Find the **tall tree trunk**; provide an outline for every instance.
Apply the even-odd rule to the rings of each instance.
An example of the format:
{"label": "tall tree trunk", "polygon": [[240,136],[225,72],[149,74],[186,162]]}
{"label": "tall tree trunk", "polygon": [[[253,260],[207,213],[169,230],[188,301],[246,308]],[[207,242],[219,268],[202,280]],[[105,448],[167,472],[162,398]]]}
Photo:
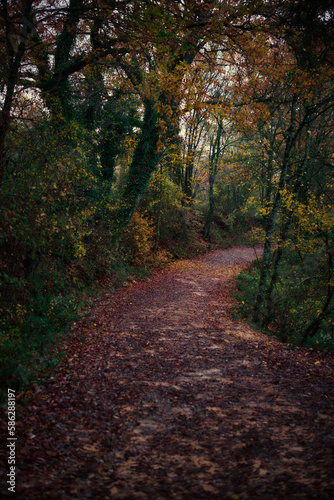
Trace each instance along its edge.
{"label": "tall tree trunk", "polygon": [[[64,22],[62,30],[58,38],[55,53],[55,73],[61,72],[68,63],[70,57],[70,53],[74,45],[76,39],[78,26],[81,16],[83,8],[83,0],[70,0],[67,16]],[[71,120],[73,116],[73,108],[71,100],[71,87],[68,77],[62,79],[59,82],[55,92],[61,106],[62,114],[65,120]]]}
{"label": "tall tree trunk", "polygon": [[[266,322],[269,322],[273,313],[272,297],[273,291],[279,277],[279,269],[282,259],[284,251],[283,250],[283,246],[287,239],[289,234],[292,223],[294,212],[294,206],[288,212],[286,220],[281,231],[279,245],[274,261],[271,281],[266,293],[267,310],[266,317],[267,315]],[[296,181],[293,189],[293,193],[295,197],[296,203],[300,195],[303,177],[308,168],[310,150],[312,138],[312,134],[308,134],[306,142],[306,146],[304,156],[304,160],[300,163],[296,173]]]}
{"label": "tall tree trunk", "polygon": [[204,226],[203,234],[203,238],[209,242],[210,244],[211,236],[211,228],[212,222],[215,206],[213,193],[214,179],[215,181],[214,176],[210,174],[209,177],[209,207],[206,218]]}
{"label": "tall tree trunk", "polygon": [[223,124],[222,120],[218,120],[217,127],[216,136],[211,139],[210,143],[209,166],[209,207],[204,227],[203,234],[203,238],[210,242],[210,235],[213,215],[215,206],[214,199],[213,190],[214,184],[217,174],[219,160],[221,156],[223,149],[221,142],[224,130],[223,129]]}
{"label": "tall tree trunk", "polygon": [[331,313],[333,309],[330,305],[334,296],[334,288],[332,284],[334,265],[333,261],[332,248],[329,242],[329,238],[327,234],[325,236],[325,240],[328,259],[327,295],[321,312],[317,318],[306,328],[302,336],[301,345],[304,345],[308,338],[313,338],[317,333],[324,319]]}
{"label": "tall tree trunk", "polygon": [[161,156],[158,150],[158,145],[159,133],[157,125],[157,114],[153,102],[149,100],[144,101],[145,110],[140,139],[136,147],[130,167],[125,187],[121,197],[120,207],[116,212],[114,221],[116,229],[117,237],[119,236],[130,221],[138,205],[140,200],[148,185],[152,174],[156,169]]}
{"label": "tall tree trunk", "polygon": [[6,91],[4,102],[0,115],[0,185],[3,178],[3,174],[6,136],[10,126],[11,114],[15,87],[18,80],[20,67],[26,48],[27,40],[32,28],[32,24],[30,19],[31,15],[32,5],[34,0],[26,0],[23,6],[22,18],[22,27],[19,42],[16,53],[15,55],[10,38],[11,32],[11,28],[9,24],[7,9],[7,0],[2,0],[3,13],[6,29],[7,51],[10,59],[9,64],[9,72],[7,80]]}
{"label": "tall tree trunk", "polygon": [[[73,118],[73,110],[71,88],[68,75],[74,71],[67,73],[67,69],[70,62],[70,54],[76,40],[78,27],[83,11],[83,0],[71,0],[67,9],[67,14],[63,24],[62,29],[57,38],[54,56],[54,70],[51,69],[49,62],[49,54],[47,44],[41,40],[37,31],[35,30],[33,37],[36,44],[35,57],[35,62],[37,66],[39,76],[38,87],[42,90],[41,95],[46,106],[49,110],[53,121],[62,126]],[[76,68],[80,70],[87,64],[83,62],[81,67]]]}
{"label": "tall tree trunk", "polygon": [[274,288],[278,280],[279,276],[279,269],[280,265],[283,255],[283,245],[287,239],[292,221],[292,212],[288,217],[288,218],[282,230],[280,237],[280,241],[279,246],[276,253],[273,266],[273,270],[271,280],[268,289],[267,289],[265,298],[267,306],[267,310],[265,316],[265,320],[263,320],[263,323],[270,323],[273,314],[273,310],[272,297]]}
{"label": "tall tree trunk", "polygon": [[280,180],[273,203],[271,212],[266,224],[266,232],[259,285],[258,292],[253,312],[253,320],[258,323],[261,319],[261,312],[267,291],[267,282],[269,273],[271,258],[271,251],[272,241],[276,226],[276,222],[281,202],[281,193],[286,183],[286,179],[290,166],[292,149],[297,137],[295,133],[296,110],[297,98],[294,96],[291,107],[290,125],[287,133],[287,137],[283,159]]}
{"label": "tall tree trunk", "polygon": [[192,199],[193,195],[193,184],[194,162],[194,154],[192,151],[188,151],[187,154],[186,162],[185,167],[183,187],[183,193],[185,196],[185,200],[184,204],[188,204],[191,199]]}

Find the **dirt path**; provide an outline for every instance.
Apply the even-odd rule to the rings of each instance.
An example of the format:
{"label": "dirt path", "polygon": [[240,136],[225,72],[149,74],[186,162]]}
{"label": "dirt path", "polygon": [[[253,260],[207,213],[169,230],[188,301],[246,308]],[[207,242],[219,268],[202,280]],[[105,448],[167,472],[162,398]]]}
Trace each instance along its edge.
{"label": "dirt path", "polygon": [[231,299],[225,287],[228,279],[255,256],[253,249],[235,247],[227,250],[213,252],[194,260],[177,262],[151,279],[122,289],[96,306],[93,312],[94,318],[77,325],[74,339],[67,347],[67,355],[54,379],[31,393],[24,413],[18,423],[18,499],[140,499],[151,500],[174,499],[186,500],[199,499],[334,499],[334,460],[333,357],[302,350],[293,351],[228,315]]}

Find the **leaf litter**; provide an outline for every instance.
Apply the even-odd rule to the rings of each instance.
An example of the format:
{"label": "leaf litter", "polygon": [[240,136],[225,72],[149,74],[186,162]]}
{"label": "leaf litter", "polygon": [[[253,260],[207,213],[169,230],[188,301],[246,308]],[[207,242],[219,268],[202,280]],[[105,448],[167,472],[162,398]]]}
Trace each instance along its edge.
{"label": "leaf litter", "polygon": [[84,318],[74,326],[73,335],[65,345],[66,355],[53,378],[17,398],[22,402],[17,423],[17,499],[174,499],[179,500],[206,499],[330,499],[334,497],[334,466],[333,356],[304,349],[289,350],[286,346],[230,315],[233,300],[227,287],[228,281],[256,257],[252,248],[234,247],[226,250],[217,250],[194,259],[175,262],[149,279],[135,283],[105,297],[92,309],[92,319]]}

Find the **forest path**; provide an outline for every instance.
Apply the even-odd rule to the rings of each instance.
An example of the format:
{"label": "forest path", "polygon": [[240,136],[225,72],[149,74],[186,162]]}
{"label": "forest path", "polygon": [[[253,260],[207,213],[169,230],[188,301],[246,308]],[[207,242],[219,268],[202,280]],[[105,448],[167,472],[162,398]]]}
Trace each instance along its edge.
{"label": "forest path", "polygon": [[195,259],[176,262],[150,279],[122,288],[96,305],[92,312],[94,318],[83,320],[76,325],[73,339],[66,345],[66,355],[55,377],[28,394],[29,398],[18,421],[18,499],[143,499],[147,500],[240,499],[334,499],[334,459],[333,356],[300,349],[293,351],[241,321],[233,320],[228,314],[232,300],[225,286],[230,278],[255,257],[253,248],[235,247],[230,249],[214,251]]}

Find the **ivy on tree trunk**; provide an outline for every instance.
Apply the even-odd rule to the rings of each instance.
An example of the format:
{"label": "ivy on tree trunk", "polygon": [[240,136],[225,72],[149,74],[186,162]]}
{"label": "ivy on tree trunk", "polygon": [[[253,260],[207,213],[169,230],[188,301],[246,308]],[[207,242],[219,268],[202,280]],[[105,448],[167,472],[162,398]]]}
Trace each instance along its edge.
{"label": "ivy on tree trunk", "polygon": [[129,170],[125,187],[121,196],[120,207],[116,212],[114,221],[117,229],[117,233],[120,234],[130,221],[138,205],[140,200],[148,185],[152,174],[156,169],[161,155],[158,151],[158,145],[159,133],[157,123],[158,119],[158,115],[153,102],[147,99],[144,102],[145,109],[141,135],[135,150]]}

